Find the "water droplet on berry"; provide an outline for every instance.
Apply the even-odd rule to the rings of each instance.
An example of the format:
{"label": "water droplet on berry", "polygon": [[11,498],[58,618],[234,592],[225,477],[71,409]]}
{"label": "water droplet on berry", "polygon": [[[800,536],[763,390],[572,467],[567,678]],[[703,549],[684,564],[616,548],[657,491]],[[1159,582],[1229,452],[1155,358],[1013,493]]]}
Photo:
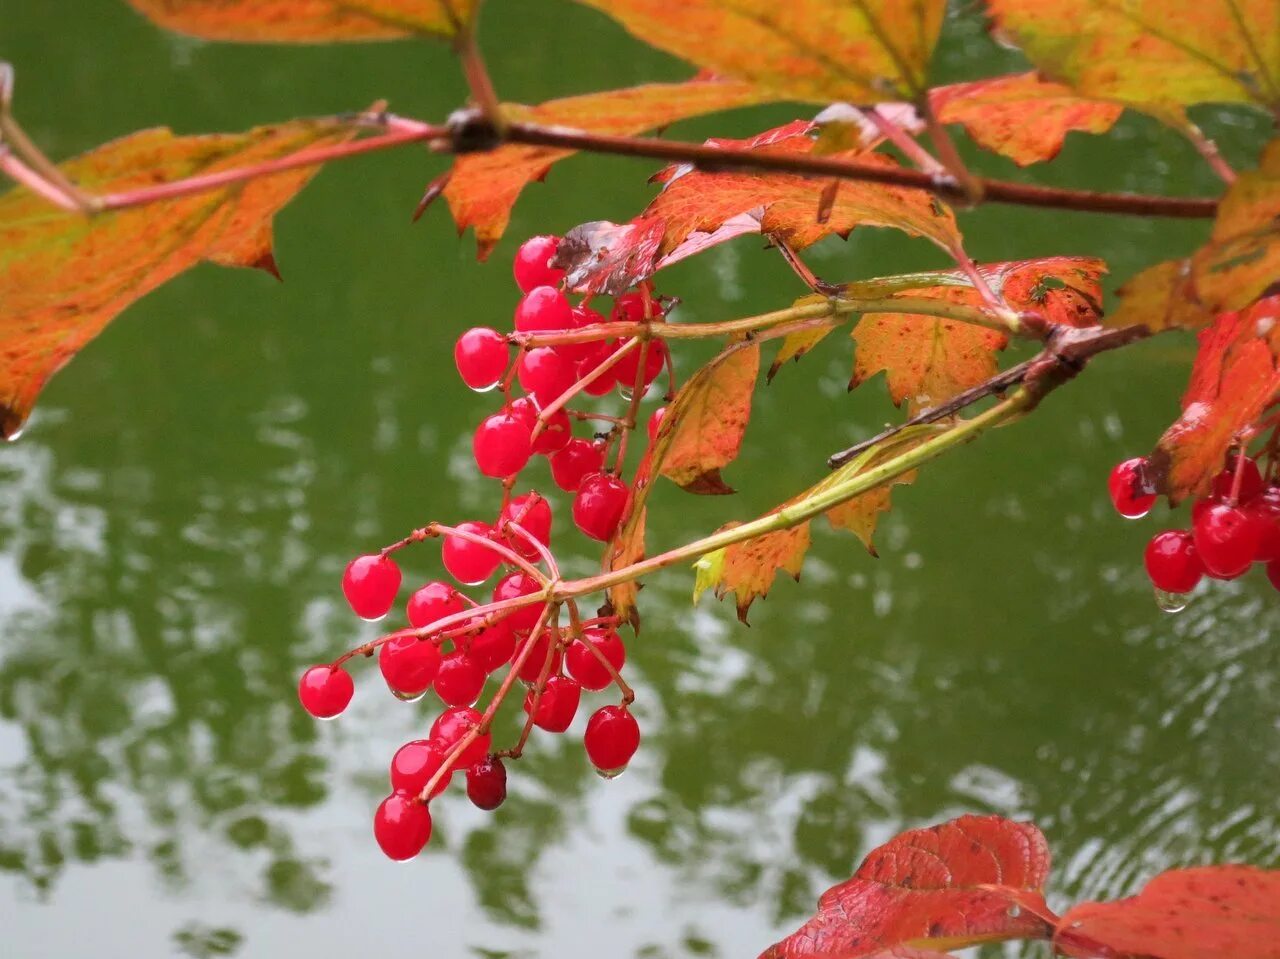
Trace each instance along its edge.
{"label": "water droplet on berry", "polygon": [[1167,613],[1178,613],[1185,609],[1189,603],[1190,593],[1174,593],[1155,588],[1154,593],[1155,601],[1158,608]]}
{"label": "water droplet on berry", "polygon": [[607,781],[613,780],[618,778],[626,771],[627,767],[623,766],[611,770],[595,769],[596,774],[601,778]]}
{"label": "water droplet on berry", "polygon": [[392,689],[390,691],[395,698],[406,703],[415,703],[421,700],[426,694],[427,690],[414,693],[407,693]]}

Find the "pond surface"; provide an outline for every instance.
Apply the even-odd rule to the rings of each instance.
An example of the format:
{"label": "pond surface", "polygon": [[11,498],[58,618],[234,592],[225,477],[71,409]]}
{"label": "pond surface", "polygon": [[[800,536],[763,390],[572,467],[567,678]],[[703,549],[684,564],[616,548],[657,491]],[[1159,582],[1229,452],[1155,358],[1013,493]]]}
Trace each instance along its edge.
{"label": "pond surface", "polygon": [[[591,219],[631,217],[651,194],[647,163],[578,157],[529,190],[491,263],[480,265],[440,208],[412,226],[407,215],[442,161],[411,151],[333,165],[278,219],[277,254],[286,281],[203,266],[138,303],[53,381],[21,442],[0,451],[0,919],[11,957],[346,956],[405,949],[434,956],[752,956],[810,912],[818,894],[895,831],[975,810],[1034,819],[1054,848],[1053,901],[1127,894],[1161,868],[1230,859],[1280,866],[1280,612],[1258,576],[1206,589],[1177,617],[1158,612],[1141,567],[1142,547],[1163,517],[1127,524],[1110,512],[1104,478],[1114,461],[1147,450],[1175,412],[1193,341],[1171,336],[1101,360],[1034,415],[930,466],[913,487],[896,492],[873,559],[850,537],[819,530],[800,585],[782,580],[742,628],[728,604],[689,605],[690,571],[659,574],[643,593],[644,631],[629,651],[646,742],[629,772],[612,783],[591,774],[576,736],[539,740],[511,772],[512,797],[496,815],[478,813],[458,794],[439,801],[430,851],[408,866],[385,861],[368,828],[395,746],[423,732],[433,712],[393,701],[369,667],[357,670],[358,698],[340,722],[315,724],[295,704],[298,671],[375,634],[347,612],[337,585],[345,561],[428,521],[488,516],[498,491],[470,468],[469,429],[494,401],[464,390],[452,369],[451,341],[464,326],[506,323],[517,297],[507,267],[519,238]],[[385,96],[403,114],[442,118],[465,92],[445,49],[412,43],[296,49],[207,45],[159,34],[119,2],[67,5],[0,0],[0,56],[17,64],[19,112],[33,135],[59,158],[149,124],[195,133],[359,107]],[[895,417],[878,381],[847,395],[851,344],[838,335],[760,392],[743,457],[727,471],[737,497],[695,500],[667,487],[654,498],[651,543],[664,547],[777,504],[821,475],[825,456]],[[525,101],[688,74],[594,13],[564,3],[494,0],[483,31],[500,92]],[[1140,266],[1189,249],[1207,225],[991,208],[962,217],[971,254],[984,261],[1058,253],[1102,255],[1119,281]],[[1109,140],[1072,139],[1055,169],[1028,173],[1065,183],[1181,194],[1218,189],[1189,147],[1142,118],[1126,118]],[[802,291],[780,259],[748,238],[669,271],[660,288],[683,299],[680,319],[707,322],[784,306]],[[815,249],[810,260],[823,277],[846,279],[945,265],[927,244],[871,230]],[[944,80],[1019,68],[967,14],[953,19],[939,69]],[[775,106],[677,126],[680,137],[752,133],[796,114]],[[1211,113],[1200,118],[1234,158],[1246,157],[1265,134],[1252,116]],[[407,562],[410,581],[439,575],[435,550],[424,548]],[[597,553],[571,534],[570,566],[588,571]],[[1018,176],[1009,163],[983,159],[985,170]],[[686,376],[698,351],[678,357]]]}

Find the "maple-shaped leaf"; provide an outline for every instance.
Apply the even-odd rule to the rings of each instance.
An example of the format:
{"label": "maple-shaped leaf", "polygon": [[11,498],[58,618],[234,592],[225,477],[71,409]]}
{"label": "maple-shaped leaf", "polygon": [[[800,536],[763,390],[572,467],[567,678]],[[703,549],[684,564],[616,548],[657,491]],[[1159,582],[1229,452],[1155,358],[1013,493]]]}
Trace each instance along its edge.
{"label": "maple-shaped leaf", "polygon": [[1272,0],[1125,0],[1121,3],[1093,0],[985,0],[998,32],[1017,43],[1041,71],[1087,97],[1116,100],[1166,117],[1192,104],[1250,102],[1273,107],[1280,102],[1280,6]]}
{"label": "maple-shaped leaf", "polygon": [[[0,433],[10,438],[19,431],[45,382],[129,304],[203,259],[229,266],[259,266],[273,271],[270,219],[316,172],[311,168],[279,173],[232,186],[89,218],[61,210],[19,187],[0,197]],[[280,158],[311,146],[338,142],[352,136],[351,128],[323,121],[295,121],[236,134],[175,137],[168,129],[145,130],[106,144],[59,167],[70,179],[95,194],[120,191]]]}
{"label": "maple-shaped leaf", "polygon": [[897,476],[888,483],[867,492],[827,511],[825,516],[833,528],[850,532],[857,536],[871,555],[879,556],[873,544],[873,537],[880,515],[891,508],[891,487],[895,485],[907,485],[914,482],[918,473],[913,470]]}
{"label": "maple-shaped leaf", "polygon": [[786,0],[680,0],[579,0],[614,18],[641,40],[716,73],[751,82],[779,98],[825,103],[840,101],[864,103],[913,97],[926,89],[928,66],[945,14],[946,0]]}
{"label": "maple-shaped leaf", "polygon": [[1154,333],[1173,328],[1197,329],[1211,322],[1215,315],[1200,301],[1195,285],[1190,258],[1160,262],[1130,278],[1118,291],[1120,305],[1105,316],[1104,324],[1112,327],[1145,326]]}
{"label": "maple-shaped leaf", "polygon": [[[783,340],[766,375],[766,380],[770,382],[786,363],[798,360],[809,352],[831,332],[835,325],[825,325],[797,330],[786,335]],[[826,298],[817,294],[797,300],[795,305],[799,306],[809,302],[819,302]]]}
{"label": "maple-shaped leaf", "polygon": [[1199,345],[1188,386],[1182,400],[1183,415],[1163,434],[1155,451],[1147,459],[1148,479],[1175,504],[1188,496],[1207,492],[1213,476],[1223,468],[1229,448],[1280,398],[1280,295],[1261,300],[1243,311],[1224,313],[1199,334]]}
{"label": "maple-shaped leaf", "polygon": [[1151,959],[1280,959],[1280,873],[1242,865],[1223,865],[1173,870],[1153,878],[1136,896],[1109,903],[1090,902],[1077,905],[1061,917],[1054,945],[1057,950],[1069,956],[1142,956]]}
{"label": "maple-shaped leaf", "polygon": [[138,12],[165,29],[210,40],[285,43],[308,43],[391,39],[416,35],[451,38],[465,29],[474,14],[477,0],[127,0]]}
{"label": "maple-shaped leaf", "polygon": [[1049,852],[1043,836],[1035,826],[992,816],[965,816],[936,826],[904,832],[869,854],[851,879],[824,892],[816,915],[791,935],[763,952],[760,959],[796,959],[819,956],[857,959],[897,945],[929,946],[943,949],[1015,938],[1047,938],[1054,927],[1044,918],[1052,915],[1041,897],[1049,866]]}
{"label": "maple-shaped leaf", "polygon": [[1212,311],[1238,308],[1250,303],[1280,279],[1280,140],[1274,140],[1263,150],[1258,170],[1242,173],[1228,189],[1220,204],[1209,242],[1192,257],[1197,297]]}
{"label": "maple-shaped leaf", "polygon": [[729,593],[734,593],[739,620],[745,624],[750,606],[755,599],[767,596],[778,573],[786,573],[798,582],[805,555],[810,545],[811,536],[809,524],[805,522],[791,528],[767,533],[726,547],[720,559],[715,591],[717,598],[722,598]]}
{"label": "maple-shaped leaf", "polygon": [[1005,156],[1023,166],[1052,159],[1059,153],[1068,133],[1072,131],[1100,134],[1107,132],[1120,116],[1123,108],[1116,104],[1080,96],[1065,85],[1042,79],[1036,72],[1029,72],[934,88],[929,93],[930,106],[941,123],[960,123],[972,139],[985,148]]}
{"label": "maple-shaped leaf", "polygon": [[[633,135],[691,117],[760,102],[761,92],[745,83],[700,77],[681,83],[651,84],[547,101],[537,106],[511,104],[502,106],[508,120],[552,126],[564,126],[608,135]],[[556,162],[572,155],[577,151],[532,145],[508,144],[491,151],[463,155],[456,159],[443,192],[459,231],[475,228],[479,257],[484,260],[504,232],[517,197],[528,184],[542,180]]]}

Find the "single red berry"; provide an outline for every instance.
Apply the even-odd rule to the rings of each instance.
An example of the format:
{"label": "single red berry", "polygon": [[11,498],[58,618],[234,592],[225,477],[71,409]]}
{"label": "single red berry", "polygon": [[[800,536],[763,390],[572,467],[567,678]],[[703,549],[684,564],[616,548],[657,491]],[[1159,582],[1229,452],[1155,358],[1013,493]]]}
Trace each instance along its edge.
{"label": "single red berry", "polygon": [[575,438],[566,443],[565,447],[549,458],[553,480],[559,488],[568,492],[576,492],[583,478],[590,473],[596,473],[602,468],[604,456],[602,447],[593,441],[581,438]]}
{"label": "single red berry", "polygon": [[648,437],[651,444],[656,440],[657,436],[667,412],[667,406],[656,408],[652,414],[648,422],[647,429]]}
{"label": "single red berry", "polygon": [[407,606],[407,619],[414,628],[424,628],[445,617],[463,612],[467,607],[461,595],[455,588],[444,582],[437,581],[428,583],[412,594]]}
{"label": "single red berry", "polygon": [[[563,676],[553,675],[548,678],[539,698],[536,689],[528,690],[524,704],[525,714],[531,714],[535,725],[550,732],[564,732],[571,724],[580,702],[581,694],[581,686],[574,680]],[[536,698],[536,710],[534,704]]]}
{"label": "single red berry", "polygon": [[[630,322],[634,323],[643,322],[646,318],[645,296],[639,292],[630,292],[624,294],[616,299],[611,316],[614,322]],[[660,302],[655,298],[650,298],[649,303],[649,320],[663,318],[665,312]]]}
{"label": "single red berry", "polygon": [[[579,306],[571,309],[571,327],[576,330],[584,327],[604,325],[606,318],[596,311],[587,307]],[[560,344],[555,347],[556,351],[576,364],[590,354],[593,343],[589,341],[580,343],[570,343]]]}
{"label": "single red berry", "polygon": [[1221,503],[1211,503],[1194,522],[1192,530],[1197,553],[1207,572],[1215,578],[1231,578],[1247,570],[1257,551],[1262,531],[1254,516],[1239,507]]}
{"label": "single red berry", "polygon": [[525,642],[533,642],[533,647],[525,658],[518,672],[518,678],[525,683],[535,684],[542,675],[548,656],[551,655],[551,662],[547,670],[547,676],[559,673],[564,655],[558,647],[552,652],[551,645],[553,641],[550,635],[544,631],[536,640],[526,639]]}
{"label": "single red berry", "polygon": [[595,767],[606,772],[619,771],[628,764],[638,748],[640,737],[639,725],[626,707],[611,705],[597,710],[589,719],[584,737],[584,744],[590,760]]}
{"label": "single red berry", "polygon": [[583,478],[575,497],[572,509],[575,525],[586,535],[594,539],[606,542],[612,538],[625,512],[630,490],[619,477],[611,473],[597,472]]}
{"label": "single red berry", "polygon": [[434,682],[435,691],[441,700],[448,706],[471,706],[478,700],[488,674],[480,663],[461,651],[454,651],[444,656]]}
{"label": "single red berry", "polygon": [[510,360],[507,341],[503,335],[490,328],[479,327],[470,329],[463,333],[456,342],[454,352],[455,363],[461,377],[467,386],[479,392],[489,391],[501,381]]}
{"label": "single red berry", "polygon": [[391,556],[377,554],[358,556],[348,564],[345,570],[342,583],[344,593],[353,611],[362,618],[371,621],[380,619],[387,614],[392,606],[401,583],[401,572]]}
{"label": "single red berry", "polygon": [[550,347],[536,347],[524,353],[518,363],[517,376],[520,387],[535,399],[541,408],[548,406],[573,385],[577,377],[576,364]]}
{"label": "single red berry", "polygon": [[539,417],[540,409],[534,398],[526,396],[514,399],[507,408],[510,412],[520,418],[522,422],[526,423],[531,431],[535,428]]}
{"label": "single red berry", "polygon": [[[495,586],[492,597],[495,602],[511,599],[539,591],[541,587],[533,577],[521,571],[514,571],[501,578]],[[530,630],[535,626],[546,604],[534,603],[514,609],[506,619],[512,629],[518,632]]]}
{"label": "single red berry", "polygon": [[[1263,491],[1264,483],[1259,467],[1254,459],[1246,457],[1241,475],[1239,492],[1235,502],[1240,503],[1248,502]],[[1212,485],[1212,495],[1216,498],[1228,502],[1235,487],[1235,472],[1239,459],[1233,454],[1228,460],[1226,468],[1215,476]]]}
{"label": "single red berry", "polygon": [[[390,767],[390,782],[393,793],[418,796],[445,761],[445,753],[438,744],[429,740],[414,740],[402,745],[393,756]],[[429,797],[434,798],[446,789],[452,777],[452,770],[439,778]]]}
{"label": "single red berry", "polygon": [[560,242],[560,237],[549,235],[533,236],[524,242],[518,250],[513,261],[513,273],[517,284],[521,291],[526,293],[539,286],[556,286],[564,279],[565,271],[551,267],[548,262],[556,255]]}
{"label": "single red berry", "polygon": [[1259,544],[1255,557],[1255,561],[1267,563],[1280,559],[1280,487],[1268,486],[1245,506],[1246,511],[1250,513],[1259,527]]}
{"label": "single red berry", "polygon": [[565,654],[566,666],[569,674],[585,688],[593,691],[605,689],[612,681],[612,676],[600,657],[601,655],[613,668],[614,672],[620,672],[625,662],[625,647],[617,632],[611,629],[589,629],[584,631],[583,636],[572,643]]}
{"label": "single red berry", "polygon": [[329,719],[343,712],[353,697],[354,685],[350,674],[340,666],[316,665],[306,670],[300,678],[298,688],[299,699],[305,710],[316,718]]}
{"label": "single red berry", "polygon": [[1140,484],[1140,473],[1145,461],[1140,457],[1134,457],[1117,464],[1110,473],[1108,487],[1112,503],[1118,513],[1127,518],[1138,518],[1147,514],[1157,498],[1155,494],[1144,492]]}
{"label": "single red berry", "polygon": [[551,415],[543,429],[533,440],[532,452],[550,456],[565,447],[570,441],[572,437],[572,426],[570,418],[565,410],[561,409]]}
{"label": "single red berry", "polygon": [[527,533],[545,546],[551,542],[552,512],[549,502],[537,493],[528,493],[511,499],[501,511],[498,526],[506,532],[505,540],[520,555],[531,560],[539,558],[540,553],[525,537],[507,529],[505,524],[515,522]]}
{"label": "single red berry", "polygon": [[569,302],[559,290],[550,285],[540,285],[528,291],[517,306],[514,317],[514,326],[517,331],[530,333],[550,331],[562,331],[571,329],[573,324]]}
{"label": "single red berry", "polygon": [[519,415],[506,409],[485,418],[477,428],[473,437],[473,453],[478,467],[484,475],[496,478],[503,478],[516,474],[526,465],[532,454],[532,427]]}
{"label": "single red berry", "polygon": [[382,801],[377,810],[374,819],[374,835],[381,849],[392,860],[405,861],[413,858],[421,852],[430,838],[432,823],[430,814],[426,806],[412,797],[394,793]]}
{"label": "single red berry", "polygon": [[[591,344],[591,348],[578,363],[577,372],[577,380],[584,380],[618,349],[618,344],[614,341],[603,341]],[[619,365],[615,363],[585,384],[582,391],[591,396],[603,396],[615,388],[619,383],[617,371]]]}
{"label": "single red berry", "polygon": [[[476,585],[488,579],[500,564],[500,557],[493,550],[480,544],[456,535],[445,534],[442,549],[442,562],[449,574],[465,585]],[[493,529],[486,523],[475,521],[458,523],[456,529],[488,539],[494,535]]]}
{"label": "single red berry", "polygon": [[416,696],[426,691],[432,685],[441,663],[441,655],[434,643],[426,639],[420,639],[411,634],[397,636],[382,644],[379,654],[380,669],[390,689],[403,696]]}
{"label": "single red berry", "polygon": [[627,353],[615,366],[617,384],[624,390],[634,391],[640,370],[641,358],[643,355],[644,375],[641,389],[646,389],[661,373],[669,358],[669,352],[665,343],[659,339],[644,343]]}
{"label": "single red berry", "polygon": [[517,642],[514,632],[508,621],[504,619],[484,628],[472,639],[467,653],[474,659],[489,673],[493,673],[511,661],[515,651]]}
{"label": "single red berry", "polygon": [[[430,730],[430,739],[439,745],[447,755],[457,743],[482,721],[482,715],[472,707],[449,707],[436,719]],[[485,732],[475,738],[456,760],[454,764],[455,768],[466,769],[483,759],[489,751],[491,744],[491,733]]]}
{"label": "single red berry", "polygon": [[466,772],[467,795],[474,805],[483,810],[494,810],[504,802],[507,792],[507,775],[505,767],[501,759],[496,757],[487,757]]}
{"label": "single red berry", "polygon": [[1154,586],[1163,591],[1177,594],[1190,592],[1201,579],[1204,569],[1190,532],[1183,530],[1168,530],[1157,534],[1148,542],[1144,557],[1146,570]]}

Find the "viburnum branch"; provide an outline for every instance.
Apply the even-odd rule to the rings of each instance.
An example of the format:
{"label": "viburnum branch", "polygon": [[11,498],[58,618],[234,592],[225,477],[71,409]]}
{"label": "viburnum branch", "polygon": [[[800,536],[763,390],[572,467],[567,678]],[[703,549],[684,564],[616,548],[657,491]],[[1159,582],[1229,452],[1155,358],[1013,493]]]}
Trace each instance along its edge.
{"label": "viburnum branch", "polygon": [[[482,114],[500,136],[505,126],[501,105],[476,39],[477,32],[473,29],[465,29],[459,35],[459,54],[472,99]],[[472,16],[474,20],[479,14],[480,0],[477,0]]]}
{"label": "viburnum branch", "polygon": [[943,125],[939,122],[926,95],[921,97],[917,105],[918,111],[925,121],[927,131],[941,162],[945,168],[949,177],[962,189],[962,198],[955,197],[967,206],[975,206],[981,202],[984,197],[985,189],[983,181],[971,172],[960,156],[950,136]]}
{"label": "viburnum branch", "polygon": [[[531,733],[543,695],[555,661],[559,642],[548,640],[545,658],[531,690],[532,695],[528,703],[527,716],[515,745],[509,749],[502,751],[501,755],[515,759],[520,757]],[[531,633],[526,643],[526,650],[531,651],[539,637],[537,633]],[[555,628],[548,625],[548,630]]]}
{"label": "viburnum branch", "polygon": [[[15,72],[11,64],[0,61],[0,140],[35,178],[43,181],[68,200],[81,212],[93,212],[97,207],[96,201],[69,180],[26,134],[12,114],[13,93],[15,81]],[[49,191],[35,190],[47,199],[52,199]],[[17,180],[25,185],[32,185],[22,180]]]}
{"label": "viburnum branch", "polygon": [[1213,171],[1228,185],[1234,183],[1237,175],[1235,171],[1222,155],[1215,141],[1204,135],[1203,131],[1195,124],[1187,120],[1178,124],[1178,128],[1187,138]]}
{"label": "viburnum branch", "polygon": [[[553,555],[547,546],[529,532],[515,520],[505,522],[505,527],[528,543],[538,553],[540,558],[547,566],[551,580],[559,579],[560,575],[558,565]],[[543,576],[541,581],[546,581],[549,577]]]}
{"label": "viburnum branch", "polygon": [[11,152],[5,144],[0,143],[0,170],[12,179],[58,207],[71,212],[81,212],[84,208],[68,193],[32,169],[18,157]]}

